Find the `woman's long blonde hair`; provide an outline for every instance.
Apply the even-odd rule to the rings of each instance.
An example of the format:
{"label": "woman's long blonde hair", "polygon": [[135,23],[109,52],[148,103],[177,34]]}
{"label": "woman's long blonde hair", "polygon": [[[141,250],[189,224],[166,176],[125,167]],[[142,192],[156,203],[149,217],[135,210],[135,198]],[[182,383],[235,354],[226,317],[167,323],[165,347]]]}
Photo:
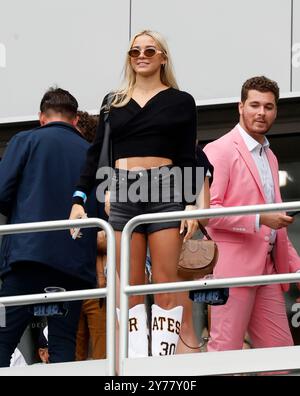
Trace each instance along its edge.
{"label": "woman's long blonde hair", "polygon": [[[143,35],[147,35],[151,37],[156,43],[159,49],[162,50],[166,63],[161,66],[160,75],[161,81],[164,85],[178,89],[178,87],[174,73],[172,64],[167,43],[160,33],[153,31],[148,30],[144,30],[134,35],[130,42],[129,49],[131,48],[136,38]],[[133,69],[131,63],[129,55],[127,54],[126,60],[124,68],[124,78],[122,86],[114,92],[115,97],[114,98],[111,105],[115,107],[123,107],[128,103],[132,96],[133,89],[136,81],[136,74]]]}

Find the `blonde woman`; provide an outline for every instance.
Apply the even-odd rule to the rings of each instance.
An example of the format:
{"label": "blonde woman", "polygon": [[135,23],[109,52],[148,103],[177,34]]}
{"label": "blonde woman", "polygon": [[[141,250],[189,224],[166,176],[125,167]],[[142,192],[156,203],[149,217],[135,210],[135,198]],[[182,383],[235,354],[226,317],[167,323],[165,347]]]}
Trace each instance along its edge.
{"label": "blonde woman", "polygon": [[[185,169],[194,171],[196,167],[195,150],[197,121],[195,101],[190,94],[179,90],[174,75],[169,51],[166,43],[159,33],[146,30],[135,35],[131,41],[126,59],[124,86],[115,92],[109,109],[114,169],[113,185],[114,195],[111,190],[109,222],[115,230],[117,246],[117,264],[119,273],[119,266],[121,233],[126,223],[135,216],[147,213],[159,213],[195,209],[195,199],[186,199],[183,190],[197,190],[195,173],[184,182],[182,177]],[[145,267],[147,243],[151,254],[153,282],[157,283],[178,281],[177,264],[183,240],[191,237],[198,228],[197,220],[186,220],[139,225],[132,234],[131,247],[130,284],[143,284],[145,280]],[[183,313],[183,304],[175,293],[155,294],[155,303],[152,307],[152,322],[151,326],[152,340],[151,350],[153,355],[166,355],[176,353]],[[94,185],[99,155],[103,140],[104,128],[103,116],[107,101],[107,95],[103,102],[96,138],[88,154],[86,164],[73,197],[72,220],[81,217],[84,212],[84,204]],[[129,357],[148,356],[148,332],[144,296],[131,296],[130,301],[129,322]],[[188,335],[189,342],[197,341],[195,336]],[[208,160],[203,167],[208,170]],[[207,184],[205,195],[209,193]],[[188,299],[183,299],[185,305]]]}

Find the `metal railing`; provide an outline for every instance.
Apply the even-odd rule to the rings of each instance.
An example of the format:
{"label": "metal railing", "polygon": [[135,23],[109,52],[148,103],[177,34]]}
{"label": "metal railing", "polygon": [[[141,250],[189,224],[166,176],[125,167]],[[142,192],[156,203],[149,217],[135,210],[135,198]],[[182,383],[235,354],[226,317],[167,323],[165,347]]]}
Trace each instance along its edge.
{"label": "metal railing", "polygon": [[70,220],[65,220],[6,225],[0,226],[0,235],[35,232],[63,230],[78,227],[83,228],[98,227],[105,230],[107,238],[107,286],[104,288],[83,290],[81,291],[73,291],[44,294],[23,295],[10,297],[0,297],[0,303],[5,306],[26,305],[34,303],[52,302],[59,301],[70,301],[79,300],[87,298],[93,299],[107,296],[107,321],[106,325],[107,343],[107,374],[111,376],[116,375],[115,344],[116,335],[115,332],[115,322],[116,304],[115,300],[116,292],[116,283],[115,279],[116,271],[116,261],[115,238],[114,232],[112,228],[106,221],[96,218],[88,218],[90,219]]}
{"label": "metal railing", "polygon": [[129,286],[129,280],[130,258],[130,244],[131,234],[139,224],[165,222],[186,219],[194,219],[253,214],[278,211],[288,211],[300,209],[300,201],[286,203],[233,207],[171,212],[160,214],[147,214],[134,217],[127,223],[122,233],[121,242],[121,256],[120,297],[120,323],[119,346],[119,365],[120,375],[124,374],[124,362],[128,355],[128,310],[129,306],[128,301],[130,295],[153,294],[164,292],[192,290],[217,287],[230,287],[249,286],[276,283],[292,283],[300,281],[300,273],[292,274],[270,275],[208,280],[203,280],[165,283],[146,285],[139,285]]}
{"label": "metal railing", "polygon": [[[300,281],[300,273],[292,274],[271,275],[205,280],[166,283],[146,285],[129,286],[130,241],[132,232],[140,224],[196,218],[196,219],[226,216],[243,215],[279,211],[288,211],[300,209],[300,201],[281,204],[256,205],[215,209],[207,209],[191,211],[180,211],[161,214],[150,214],[138,216],[130,220],[123,230],[121,242],[121,268],[120,291],[120,329],[119,374],[123,375],[124,369],[123,364],[128,354],[128,299],[130,295],[156,294],[161,292],[182,291],[210,288],[249,286],[276,283],[291,283]],[[0,226],[0,235],[22,233],[61,230],[78,227],[82,228],[99,227],[105,230],[107,237],[107,284],[106,288],[77,291],[63,292],[52,294],[37,294],[0,298],[0,303],[6,306],[21,305],[26,305],[34,303],[61,301],[69,301],[87,298],[97,298],[107,296],[107,371],[108,375],[116,375],[115,346],[115,324],[116,306],[115,302],[116,290],[115,285],[116,263],[115,238],[112,227],[103,220],[95,218],[89,219],[54,221],[9,225]]]}

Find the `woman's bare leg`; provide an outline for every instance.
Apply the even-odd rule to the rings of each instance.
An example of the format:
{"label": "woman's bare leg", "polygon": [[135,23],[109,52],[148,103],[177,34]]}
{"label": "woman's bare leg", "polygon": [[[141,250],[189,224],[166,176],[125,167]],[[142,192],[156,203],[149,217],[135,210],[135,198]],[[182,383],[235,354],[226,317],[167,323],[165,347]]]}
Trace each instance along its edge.
{"label": "woman's bare leg", "polygon": [[[152,278],[154,283],[174,282],[178,281],[177,270],[177,265],[182,245],[182,237],[180,236],[178,228],[171,228],[151,233],[148,237],[151,258],[152,270]],[[169,309],[179,305],[178,300],[177,293],[163,293],[161,294],[156,294],[154,297],[156,304],[165,309]]]}
{"label": "woman's bare leg", "polygon": [[[130,285],[145,284],[145,269],[146,255],[147,243],[146,236],[141,233],[134,232],[132,235],[130,249]],[[121,234],[120,230],[115,232],[116,240],[116,254],[117,272],[120,278],[120,256]],[[144,303],[144,296],[133,296],[129,298],[129,307],[132,307],[138,304]],[[119,301],[119,297],[117,297],[117,301]],[[116,293],[119,294],[119,289]]]}
{"label": "woman's bare leg", "polygon": [[[178,299],[177,293],[161,293],[154,296],[155,302],[152,306],[152,319],[151,324],[152,336],[151,347],[153,356],[160,356],[174,354],[177,347],[182,319],[183,308],[181,303]],[[171,228],[152,233],[148,236],[152,266],[152,278],[155,283],[173,282],[177,281],[177,265],[182,243],[182,239],[177,228]]]}
{"label": "woman's bare leg", "polygon": [[[133,296],[129,298],[129,319],[128,324],[129,324],[128,347],[128,356],[132,358],[139,357],[148,356],[148,336],[149,332],[147,322],[146,308],[144,302],[144,296]],[[131,241],[130,262],[130,285],[145,284],[145,279],[146,243],[146,238],[144,234],[138,233],[133,233]],[[117,277],[119,278],[120,272],[120,254],[121,232],[116,232],[116,249],[117,271]],[[119,295],[120,291],[119,279],[118,278],[117,286],[118,284],[117,295]],[[118,336],[118,326],[117,325],[116,332]],[[119,304],[119,299],[117,296],[117,301]]]}
{"label": "woman's bare leg", "polygon": [[[170,229],[162,230],[149,235],[149,242],[151,257],[153,277],[153,281],[156,283],[167,282],[174,282],[182,280],[177,276],[177,266],[182,246],[182,239],[178,229],[174,228]],[[183,306],[183,315],[181,327],[180,336],[188,345],[194,346],[198,346],[198,340],[193,326],[192,303],[188,296],[188,292],[183,292],[179,293],[167,293],[155,295],[155,303],[161,307],[167,309],[169,309],[179,305]],[[199,350],[190,349],[184,345],[180,339],[179,340],[176,351],[176,353],[182,353],[199,352]]]}
{"label": "woman's bare leg", "polygon": [[177,354],[184,353],[191,353],[200,352],[200,348],[198,348],[199,342],[194,327],[192,307],[192,301],[189,299],[188,292],[178,293],[178,296],[184,308],[183,313],[183,317],[180,334],[180,338],[178,343],[176,352]]}

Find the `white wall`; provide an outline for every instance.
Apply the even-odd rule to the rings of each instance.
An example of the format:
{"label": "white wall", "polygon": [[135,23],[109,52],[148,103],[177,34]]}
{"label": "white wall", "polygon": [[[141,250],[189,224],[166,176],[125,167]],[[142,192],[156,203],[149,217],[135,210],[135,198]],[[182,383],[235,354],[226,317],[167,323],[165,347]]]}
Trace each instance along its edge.
{"label": "white wall", "polygon": [[68,90],[75,95],[83,109],[95,109],[100,107],[101,97],[119,81],[129,37],[129,0],[23,0],[0,0],[0,42],[6,46],[6,68],[0,68],[0,118],[31,116],[37,114],[40,99],[49,86],[56,84]]}
{"label": "white wall", "polygon": [[296,91],[300,91],[300,0],[294,0],[294,10],[293,17],[294,15],[293,24],[293,51],[294,49],[293,56],[293,90]]}
{"label": "white wall", "polygon": [[[264,74],[278,81],[282,92],[290,91],[291,69],[291,0],[116,0],[0,0],[0,122],[32,119],[37,113],[41,97],[49,86],[56,84],[68,90],[76,96],[82,109],[95,110],[99,108],[101,99],[107,91],[119,85],[130,33],[146,28],[160,31],[168,40],[173,58],[177,77],[181,88],[192,93],[196,100],[224,98],[239,95],[241,84],[248,77],[259,74]],[[300,0],[294,0],[294,42],[300,43]],[[293,69],[293,91],[300,90],[300,66]]]}
{"label": "white wall", "polygon": [[256,75],[264,74],[278,81],[282,91],[289,91],[290,77],[290,70],[291,14],[290,1],[274,0],[228,0],[224,1],[216,0],[133,0],[132,25],[132,30],[135,31],[147,26],[163,32],[168,39],[174,58],[175,68],[182,88],[192,93],[196,99],[205,99],[238,96],[242,82],[249,77]]}

